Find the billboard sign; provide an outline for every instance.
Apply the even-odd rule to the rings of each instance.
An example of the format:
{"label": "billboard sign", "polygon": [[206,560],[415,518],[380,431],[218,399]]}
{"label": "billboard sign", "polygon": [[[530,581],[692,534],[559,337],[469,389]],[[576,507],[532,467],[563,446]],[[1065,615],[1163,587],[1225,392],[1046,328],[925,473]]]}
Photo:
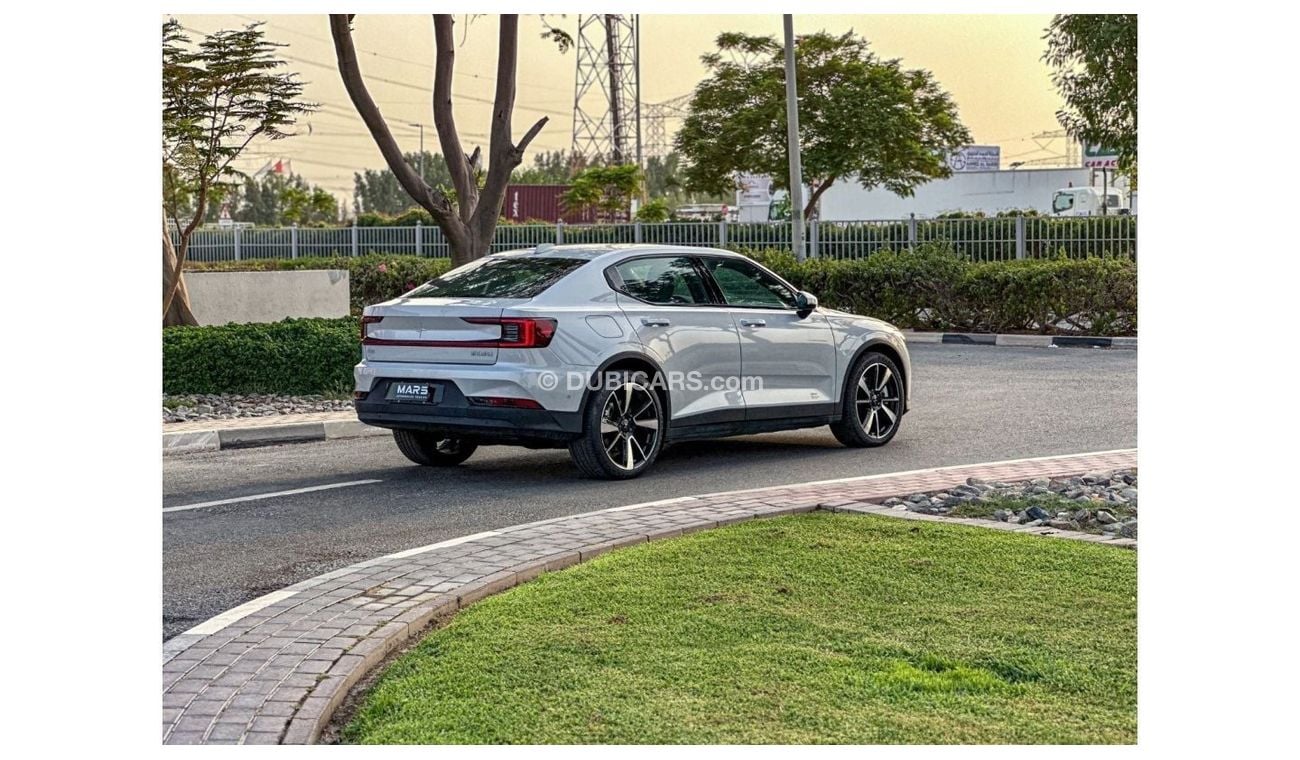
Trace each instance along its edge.
{"label": "billboard sign", "polygon": [[767,175],[740,173],[736,177],[737,193],[737,206],[756,205],[766,205],[771,199],[772,178]]}
{"label": "billboard sign", "polygon": [[948,160],[949,167],[955,172],[996,171],[1000,169],[1000,146],[969,145],[958,151],[949,155]]}
{"label": "billboard sign", "polygon": [[1083,164],[1085,168],[1091,168],[1114,169],[1118,168],[1118,151],[1098,144],[1084,144],[1083,149]]}

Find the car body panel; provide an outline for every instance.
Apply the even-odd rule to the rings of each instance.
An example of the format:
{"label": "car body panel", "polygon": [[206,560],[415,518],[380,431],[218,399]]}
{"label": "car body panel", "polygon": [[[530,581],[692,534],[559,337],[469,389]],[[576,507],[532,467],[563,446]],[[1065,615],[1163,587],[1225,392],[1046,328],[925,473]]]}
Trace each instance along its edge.
{"label": "car body panel", "polygon": [[618,302],[628,324],[645,351],[667,375],[672,385],[671,420],[682,420],[702,414],[730,410],[743,414],[745,401],[740,386],[727,387],[727,379],[741,377],[741,344],[739,335],[731,315],[724,306],[664,306],[649,304],[619,293]]}
{"label": "car body panel", "polygon": [[745,392],[747,418],[758,419],[779,416],[784,407],[835,404],[838,366],[834,336],[825,317],[815,312],[802,317],[791,310],[728,307],[741,337],[741,376],[761,381],[752,384]]}

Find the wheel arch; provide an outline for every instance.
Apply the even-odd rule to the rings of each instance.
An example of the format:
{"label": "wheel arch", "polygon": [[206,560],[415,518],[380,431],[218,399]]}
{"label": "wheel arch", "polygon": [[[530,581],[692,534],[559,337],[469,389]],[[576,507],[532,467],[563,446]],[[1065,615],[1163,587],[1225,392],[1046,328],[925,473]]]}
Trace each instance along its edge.
{"label": "wheel arch", "polygon": [[910,409],[910,379],[908,375],[907,365],[899,351],[883,338],[873,338],[857,348],[845,369],[841,385],[841,394],[846,393],[850,383],[849,374],[865,354],[871,352],[879,353],[889,358],[897,367],[902,378],[901,386],[905,395],[903,409],[904,414]]}
{"label": "wheel arch", "polygon": [[[613,355],[601,363],[592,373],[586,388],[584,388],[580,409],[585,411],[591,395],[593,386],[597,385],[599,379],[605,372],[621,370],[642,370],[653,376],[657,374],[666,381],[667,377],[658,362],[648,355],[632,351],[625,351]],[[667,387],[661,384],[653,388],[664,407],[666,425],[671,419],[671,395]]]}

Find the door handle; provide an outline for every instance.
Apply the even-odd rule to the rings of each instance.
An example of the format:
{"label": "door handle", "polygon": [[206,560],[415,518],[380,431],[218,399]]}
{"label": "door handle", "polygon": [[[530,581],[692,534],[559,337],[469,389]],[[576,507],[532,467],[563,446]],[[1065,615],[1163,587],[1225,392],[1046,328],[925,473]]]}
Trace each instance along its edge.
{"label": "door handle", "polygon": [[653,327],[666,327],[671,325],[669,318],[660,317],[641,317],[641,322],[644,326]]}
{"label": "door handle", "polygon": [[742,319],[738,321],[741,327],[752,327],[757,328],[766,326],[766,321],[763,319]]}

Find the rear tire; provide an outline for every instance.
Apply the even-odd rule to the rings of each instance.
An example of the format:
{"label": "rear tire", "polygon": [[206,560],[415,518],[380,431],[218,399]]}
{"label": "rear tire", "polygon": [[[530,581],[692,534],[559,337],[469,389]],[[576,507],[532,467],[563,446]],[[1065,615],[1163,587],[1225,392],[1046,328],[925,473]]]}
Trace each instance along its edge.
{"label": "rear tire", "polygon": [[570,456],[583,476],[590,478],[614,480],[635,478],[647,470],[654,462],[662,449],[667,423],[663,402],[646,372],[617,372],[615,381],[603,383],[601,389],[591,394],[584,412],[583,434],[569,444]]}
{"label": "rear tire", "polygon": [[837,440],[847,447],[876,447],[885,445],[894,437],[901,423],[906,401],[903,375],[893,360],[881,353],[867,352],[856,361],[846,379],[842,400],[841,420],[829,426]]}
{"label": "rear tire", "polygon": [[468,439],[450,437],[425,431],[403,430],[393,430],[394,439],[400,451],[411,461],[422,466],[453,466],[463,463],[476,451],[478,443]]}

